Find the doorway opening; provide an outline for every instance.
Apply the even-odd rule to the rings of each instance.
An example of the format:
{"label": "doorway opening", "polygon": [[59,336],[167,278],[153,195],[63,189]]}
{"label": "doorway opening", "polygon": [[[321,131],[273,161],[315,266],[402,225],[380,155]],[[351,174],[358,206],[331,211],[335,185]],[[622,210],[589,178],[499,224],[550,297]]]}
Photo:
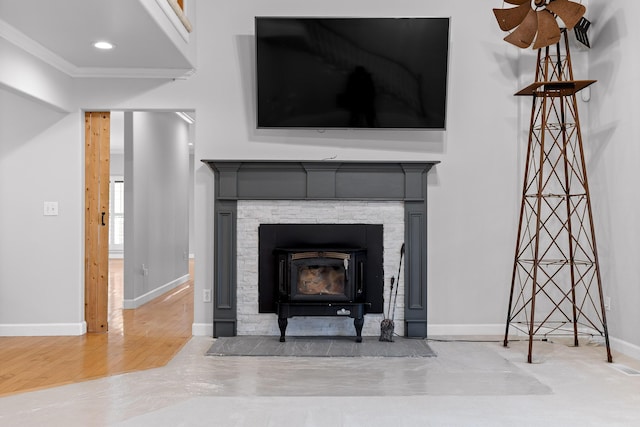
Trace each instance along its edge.
{"label": "doorway opening", "polygon": [[[191,292],[193,285],[192,276],[194,261],[190,247],[192,241],[193,161],[194,123],[187,123],[171,111],[110,111],[110,124],[109,207],[105,219],[108,223],[108,279],[107,283],[109,329],[115,327],[114,333],[122,332],[122,319],[127,316],[125,312],[178,291],[184,294],[190,292],[184,284],[190,281]],[[167,198],[172,194],[185,195],[183,199],[169,201],[166,206],[158,205],[158,199]],[[169,276],[160,271],[168,256],[172,256],[173,262]],[[153,222],[158,215],[156,209],[165,212],[164,223]],[[143,239],[137,238],[136,231],[142,230],[147,236]],[[191,303],[189,311],[192,319],[193,309]],[[85,300],[86,305],[91,305],[93,301]],[[166,136],[165,141],[160,143],[161,136]],[[155,178],[145,183],[148,176]],[[146,224],[151,224],[149,229],[144,230]],[[171,165],[174,160],[179,166]],[[192,119],[195,113],[189,112]],[[145,244],[134,244],[141,241]]]}

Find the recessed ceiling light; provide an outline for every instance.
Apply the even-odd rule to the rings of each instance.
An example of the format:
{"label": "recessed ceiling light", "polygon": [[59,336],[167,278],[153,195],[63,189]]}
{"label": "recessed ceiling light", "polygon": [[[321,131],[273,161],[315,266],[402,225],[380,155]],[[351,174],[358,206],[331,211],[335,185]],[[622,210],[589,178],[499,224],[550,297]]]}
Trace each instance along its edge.
{"label": "recessed ceiling light", "polygon": [[114,46],[112,43],[105,41],[98,41],[93,44],[94,47],[98,49],[105,50],[109,50],[114,48]]}

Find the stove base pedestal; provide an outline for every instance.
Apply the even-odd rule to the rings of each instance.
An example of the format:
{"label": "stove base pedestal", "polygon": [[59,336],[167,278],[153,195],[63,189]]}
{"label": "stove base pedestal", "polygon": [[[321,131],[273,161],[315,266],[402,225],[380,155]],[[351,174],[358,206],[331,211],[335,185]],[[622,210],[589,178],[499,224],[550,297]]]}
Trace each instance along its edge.
{"label": "stove base pedestal", "polygon": [[280,338],[280,342],[285,342],[285,334],[288,323],[288,319],[297,316],[336,316],[349,317],[354,319],[354,325],[356,332],[356,342],[362,342],[362,330],[364,322],[365,303],[306,303],[282,302],[277,304],[278,325],[281,333]]}

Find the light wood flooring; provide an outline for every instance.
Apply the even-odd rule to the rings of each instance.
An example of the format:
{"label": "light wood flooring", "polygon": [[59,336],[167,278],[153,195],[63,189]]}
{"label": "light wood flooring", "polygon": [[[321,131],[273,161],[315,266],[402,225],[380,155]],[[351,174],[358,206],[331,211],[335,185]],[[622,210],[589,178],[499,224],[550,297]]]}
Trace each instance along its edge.
{"label": "light wood flooring", "polygon": [[110,264],[109,291],[109,331],[105,333],[57,337],[0,337],[0,396],[103,377],[111,375],[163,366],[168,363],[190,338],[193,319],[193,260],[189,265],[190,281],[134,310],[122,310],[123,288],[123,260],[111,259]]}

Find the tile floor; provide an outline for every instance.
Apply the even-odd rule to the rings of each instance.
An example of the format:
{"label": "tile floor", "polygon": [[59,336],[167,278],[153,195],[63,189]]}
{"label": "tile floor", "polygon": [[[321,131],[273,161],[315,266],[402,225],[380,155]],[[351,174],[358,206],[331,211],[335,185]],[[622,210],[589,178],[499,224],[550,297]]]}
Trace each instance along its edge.
{"label": "tile floor", "polygon": [[280,427],[331,426],[403,427],[428,426],[640,426],[640,377],[614,369],[619,365],[640,371],[640,362],[614,353],[614,365],[607,363],[603,347],[587,343],[576,349],[558,341],[534,343],[534,364],[526,364],[526,342],[514,342],[506,349],[498,342],[429,342],[438,357],[422,358],[347,357],[247,357],[205,356],[214,339],[195,336],[170,363],[164,367],[0,398],[0,426],[276,426]]}

